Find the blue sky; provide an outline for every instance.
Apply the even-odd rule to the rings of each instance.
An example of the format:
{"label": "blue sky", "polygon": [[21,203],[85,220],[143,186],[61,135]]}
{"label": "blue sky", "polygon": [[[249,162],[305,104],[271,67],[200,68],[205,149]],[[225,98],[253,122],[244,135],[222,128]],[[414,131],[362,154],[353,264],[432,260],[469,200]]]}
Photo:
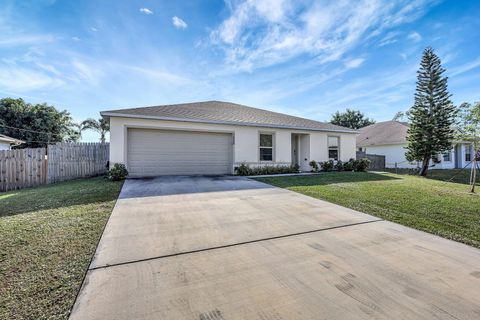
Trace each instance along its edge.
{"label": "blue sky", "polygon": [[[422,50],[430,44],[439,54],[449,77],[449,87],[455,103],[480,101],[480,1],[392,1],[388,0],[328,1],[294,0],[214,0],[184,1],[136,0],[122,1],[0,0],[0,97],[21,97],[30,102],[45,102],[70,111],[76,122],[92,116],[98,119],[100,110],[206,100],[224,100],[328,122],[332,113],[347,108],[358,109],[378,121],[391,119],[396,112],[407,110],[412,104],[417,70]],[[83,141],[94,141],[99,138],[93,133],[86,133]]]}

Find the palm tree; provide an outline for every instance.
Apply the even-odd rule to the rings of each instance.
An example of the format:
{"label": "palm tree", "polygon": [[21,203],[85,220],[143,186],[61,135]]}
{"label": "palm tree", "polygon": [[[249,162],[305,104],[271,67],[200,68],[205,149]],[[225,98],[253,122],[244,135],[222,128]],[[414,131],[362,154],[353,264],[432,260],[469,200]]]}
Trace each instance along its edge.
{"label": "palm tree", "polygon": [[109,125],[109,123],[103,119],[96,120],[92,118],[88,118],[81,123],[82,128],[85,128],[82,130],[89,129],[96,131],[100,134],[100,139],[101,143],[105,143],[105,137],[106,133],[110,130]]}

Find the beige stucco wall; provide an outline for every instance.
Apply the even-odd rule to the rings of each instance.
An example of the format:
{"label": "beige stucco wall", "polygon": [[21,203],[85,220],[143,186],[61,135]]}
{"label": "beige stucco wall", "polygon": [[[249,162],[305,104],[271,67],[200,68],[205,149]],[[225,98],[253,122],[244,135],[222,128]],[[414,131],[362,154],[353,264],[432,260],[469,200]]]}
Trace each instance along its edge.
{"label": "beige stucco wall", "polygon": [[[308,145],[303,145],[304,150],[309,149],[310,156],[305,156],[301,159],[307,164],[301,164],[302,169],[308,170],[308,163],[310,160],[323,161],[328,160],[327,141],[327,136],[331,135],[340,136],[340,158],[345,161],[351,158],[355,158],[356,142],[356,134],[308,131],[272,128],[243,126],[216,124],[210,124],[190,122],[170,121],[115,117],[110,117],[110,161],[112,164],[117,163],[127,163],[126,137],[128,128],[141,128],[164,129],[195,131],[224,132],[233,134],[234,137],[233,156],[235,166],[243,162],[253,165],[263,164],[259,161],[259,133],[274,133],[274,164],[291,164],[291,133],[300,133],[309,134]],[[267,161],[265,164],[272,163]]]}

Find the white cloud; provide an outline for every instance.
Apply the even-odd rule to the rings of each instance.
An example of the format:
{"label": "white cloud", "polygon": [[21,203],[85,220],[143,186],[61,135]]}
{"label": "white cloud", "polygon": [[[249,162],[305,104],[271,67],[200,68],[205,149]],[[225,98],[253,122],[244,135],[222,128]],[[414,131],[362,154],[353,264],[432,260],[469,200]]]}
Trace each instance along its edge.
{"label": "white cloud", "polygon": [[32,45],[52,42],[54,41],[54,37],[50,35],[37,35],[33,34],[29,35],[30,34],[17,34],[15,35],[3,35],[0,41],[0,47],[12,47],[28,45]]}
{"label": "white cloud", "polygon": [[415,32],[411,32],[407,37],[410,41],[411,40],[415,42],[418,42],[422,40],[422,36],[417,32],[413,31]]}
{"label": "white cloud", "polygon": [[187,23],[183,20],[177,17],[178,16],[173,16],[175,17],[172,17],[172,22],[174,26],[178,29],[184,29],[188,27]]}
{"label": "white cloud", "polygon": [[73,39],[71,40],[77,41],[77,42],[82,40],[78,37],[76,36],[75,36],[71,38]]}
{"label": "white cloud", "polygon": [[453,68],[450,69],[450,73],[449,71],[448,74],[450,77],[456,76],[469,71],[477,68],[480,67],[480,58],[477,59],[457,67]]}
{"label": "white cloud", "polygon": [[99,78],[101,77],[102,73],[101,69],[89,65],[85,63],[78,60],[73,60],[72,65],[74,73],[79,77],[72,77],[70,79],[78,82],[82,82],[87,81],[87,84],[91,85],[95,85],[99,83]]}
{"label": "white cloud", "polygon": [[174,85],[184,85],[191,82],[191,80],[181,76],[165,71],[161,70],[157,70],[150,68],[146,68],[138,66],[130,65],[118,64],[115,66],[123,68],[126,70],[131,71],[151,79],[156,81],[160,81],[165,84]]}
{"label": "white cloud", "polygon": [[0,87],[2,90],[22,92],[26,92],[48,88],[49,89],[58,87],[64,84],[62,80],[42,72],[27,68],[12,66],[8,67],[0,67]]}
{"label": "white cloud", "polygon": [[401,35],[400,34],[400,32],[389,32],[380,40],[379,45],[380,47],[384,46],[397,42],[397,36]]}
{"label": "white cloud", "polygon": [[148,15],[154,14],[153,13],[153,11],[147,8],[140,8],[140,9],[139,11]]}
{"label": "white cloud", "polygon": [[339,1],[326,3],[307,0],[303,1],[287,0],[240,0],[229,2],[230,14],[210,35],[211,42],[224,50],[227,64],[238,70],[247,71],[287,61],[301,54],[307,54],[315,57],[322,63],[341,59],[344,54],[356,46],[362,43],[368,36],[373,37],[382,33],[384,29],[390,28],[399,24],[412,21],[421,16],[430,3],[425,0],[416,1],[412,4],[405,0],[390,1],[374,0],[364,0],[352,2],[346,1]]}
{"label": "white cloud", "polygon": [[366,59],[360,58],[355,58],[357,59],[352,59],[345,62],[345,67],[349,69],[352,69],[357,68],[361,66],[365,60]]}
{"label": "white cloud", "polygon": [[92,27],[89,29],[93,32],[97,32],[99,30],[97,28],[93,27]]}

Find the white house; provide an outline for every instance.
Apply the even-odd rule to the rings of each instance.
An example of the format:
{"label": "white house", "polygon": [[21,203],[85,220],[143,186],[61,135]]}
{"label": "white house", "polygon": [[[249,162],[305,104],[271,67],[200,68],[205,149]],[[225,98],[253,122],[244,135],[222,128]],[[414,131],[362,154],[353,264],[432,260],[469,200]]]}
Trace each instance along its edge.
{"label": "white house", "polygon": [[4,135],[0,134],[0,151],[3,150],[10,150],[12,146],[20,145],[20,144],[24,143],[24,141],[17,139]]}
{"label": "white house", "polygon": [[[416,168],[421,165],[416,162],[411,163],[406,160],[405,155],[407,144],[407,131],[409,127],[409,123],[394,121],[384,121],[360,129],[360,133],[357,137],[357,150],[372,154],[384,155],[387,168]],[[432,161],[430,165],[432,169],[448,169],[468,167],[473,159],[473,148],[470,143],[462,142],[456,142],[452,151],[438,155],[438,164]]]}
{"label": "white house", "polygon": [[131,177],[140,177],[162,175],[203,174],[232,174],[235,167],[243,163],[253,166],[264,165],[291,165],[298,164],[303,171],[310,170],[309,164],[310,160],[323,161],[330,159],[346,161],[351,158],[355,158],[357,131],[348,128],[227,102],[208,101],[202,102],[107,111],[100,113],[110,124],[110,164],[121,163],[126,164]]}

